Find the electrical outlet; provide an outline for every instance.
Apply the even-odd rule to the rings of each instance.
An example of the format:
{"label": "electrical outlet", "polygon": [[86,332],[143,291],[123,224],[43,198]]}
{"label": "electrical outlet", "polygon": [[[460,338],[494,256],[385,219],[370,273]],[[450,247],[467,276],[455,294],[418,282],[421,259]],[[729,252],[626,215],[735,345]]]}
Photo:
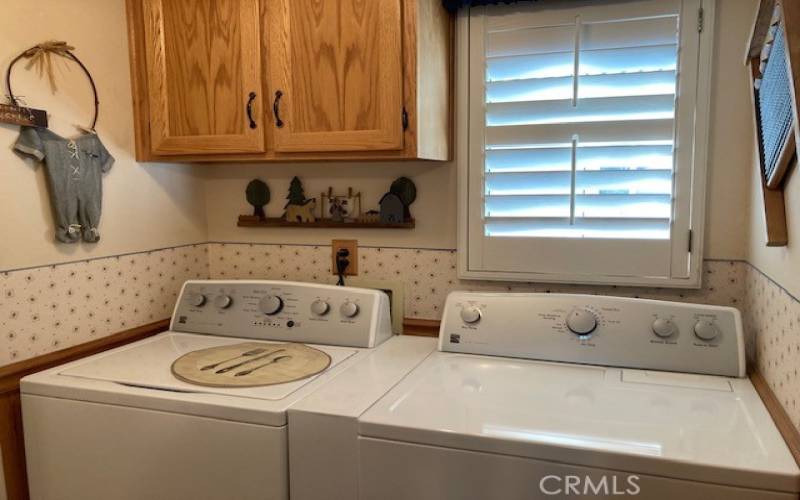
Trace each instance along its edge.
{"label": "electrical outlet", "polygon": [[356,276],[358,273],[358,244],[357,240],[332,240],[332,265],[331,270],[333,275],[337,275],[336,257],[337,253],[340,249],[347,249],[349,253],[348,259],[350,263],[344,274],[347,276]]}

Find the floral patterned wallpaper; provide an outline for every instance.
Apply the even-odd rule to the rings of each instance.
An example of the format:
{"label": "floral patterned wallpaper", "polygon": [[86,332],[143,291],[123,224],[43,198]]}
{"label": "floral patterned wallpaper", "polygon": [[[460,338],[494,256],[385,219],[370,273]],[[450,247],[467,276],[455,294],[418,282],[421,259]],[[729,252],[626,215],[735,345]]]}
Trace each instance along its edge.
{"label": "floral patterned wallpaper", "polygon": [[744,288],[744,300],[746,305],[743,310],[744,328],[748,335],[748,354],[757,371],[762,374],[798,429],[800,429],[800,352],[800,301],[754,267],[746,265]]}
{"label": "floral patterned wallpaper", "polygon": [[208,277],[207,245],[199,244],[132,254],[0,273],[0,366],[86,342],[124,330],[169,317],[182,284],[187,279]]}
{"label": "floral patterned wallpaper", "polygon": [[[528,283],[474,281],[457,279],[456,250],[441,250],[359,247],[359,276],[368,279],[401,281],[405,283],[405,317],[439,320],[447,293],[454,290],[581,293],[640,297],[721,305],[738,305],[741,299],[744,268],[741,262],[721,261],[706,261],[702,290],[688,290],[620,287],[612,286],[552,285]],[[335,281],[330,271],[331,251],[329,246],[210,243],[209,248],[209,262],[211,277],[218,279],[232,278],[245,279],[280,279],[329,283]]]}
{"label": "floral patterned wallpaper", "polygon": [[[281,279],[331,283],[329,246],[286,245],[214,242],[28,269],[0,272],[0,366],[50,352],[168,317],[184,280],[202,278]],[[359,252],[360,276],[367,279],[400,281],[405,284],[405,317],[439,320],[446,295],[453,290],[470,290],[581,293],[639,297],[740,307],[743,312],[749,359],[764,376],[800,429],[800,302],[752,266],[742,261],[705,261],[703,288],[690,290],[473,281],[457,279],[455,250],[360,247]]]}

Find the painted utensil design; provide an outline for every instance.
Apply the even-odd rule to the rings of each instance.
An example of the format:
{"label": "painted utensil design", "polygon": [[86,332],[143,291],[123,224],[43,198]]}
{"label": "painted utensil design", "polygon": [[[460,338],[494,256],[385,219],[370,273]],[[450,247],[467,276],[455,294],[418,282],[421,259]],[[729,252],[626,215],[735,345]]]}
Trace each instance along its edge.
{"label": "painted utensil design", "polygon": [[253,358],[218,370],[214,373],[221,374],[226,373],[240,367],[253,362],[264,359],[277,353],[285,351],[285,349],[279,349],[277,350],[273,350],[266,354],[259,356]]}
{"label": "painted utensil design", "polygon": [[284,359],[289,359],[293,357],[289,355],[279,356],[273,359],[268,362],[247,370],[242,371],[235,374],[236,377],[248,375],[262,368],[280,361]]}
{"label": "painted utensil design", "polygon": [[257,355],[263,353],[268,349],[265,348],[256,348],[240,354],[237,356],[215,363],[203,366],[201,369],[201,371],[209,370],[217,367],[221,365],[238,359],[244,357],[248,357]]}

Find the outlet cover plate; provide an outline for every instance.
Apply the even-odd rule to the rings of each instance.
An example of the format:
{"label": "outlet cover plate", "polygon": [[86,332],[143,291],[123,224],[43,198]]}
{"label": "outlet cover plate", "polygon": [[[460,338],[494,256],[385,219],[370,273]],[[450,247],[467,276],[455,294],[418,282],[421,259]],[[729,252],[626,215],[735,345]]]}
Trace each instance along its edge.
{"label": "outlet cover plate", "polygon": [[338,275],[336,265],[336,256],[338,251],[343,248],[348,249],[350,253],[348,257],[350,264],[345,272],[345,276],[354,276],[358,275],[358,240],[332,240],[332,254],[331,271],[333,275]]}

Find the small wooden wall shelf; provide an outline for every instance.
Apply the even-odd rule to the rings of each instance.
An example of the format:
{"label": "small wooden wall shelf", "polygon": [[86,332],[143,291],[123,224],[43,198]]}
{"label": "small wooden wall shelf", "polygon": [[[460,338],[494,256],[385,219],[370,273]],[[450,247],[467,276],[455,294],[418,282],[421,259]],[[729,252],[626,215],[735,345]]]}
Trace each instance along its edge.
{"label": "small wooden wall shelf", "polygon": [[387,224],[379,222],[338,222],[327,219],[318,219],[314,222],[308,222],[304,223],[296,222],[289,222],[282,218],[270,218],[262,219],[252,216],[240,216],[238,221],[237,226],[242,227],[287,227],[310,228],[365,228],[388,229],[411,229],[415,227],[415,223],[414,219],[407,222],[392,224]]}

